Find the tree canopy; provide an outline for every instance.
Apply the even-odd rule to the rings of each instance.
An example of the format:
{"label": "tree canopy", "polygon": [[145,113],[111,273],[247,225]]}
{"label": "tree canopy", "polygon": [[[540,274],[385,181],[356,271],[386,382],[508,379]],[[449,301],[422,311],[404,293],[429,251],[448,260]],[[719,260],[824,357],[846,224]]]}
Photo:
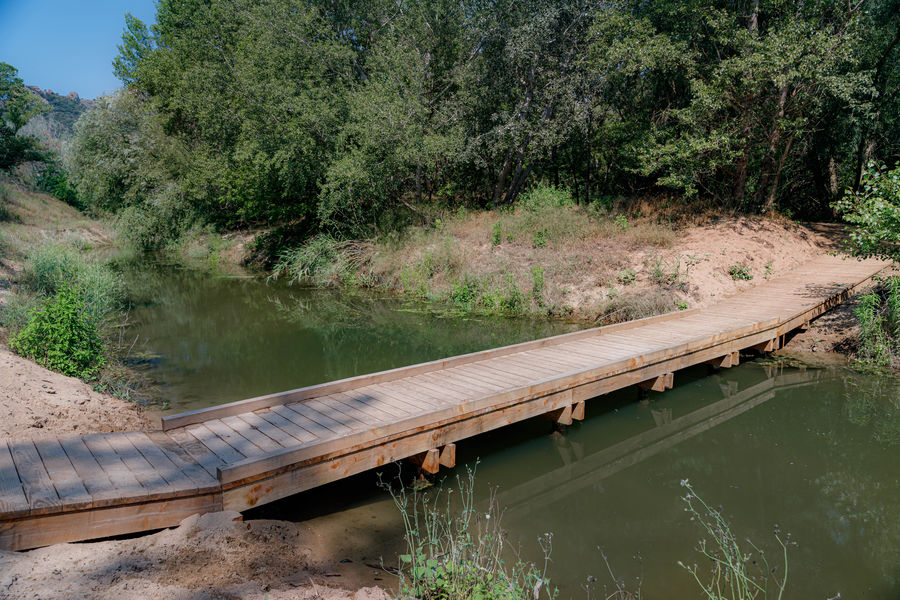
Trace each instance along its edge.
{"label": "tree canopy", "polygon": [[164,194],[183,211],[225,227],[254,223],[304,222],[336,234],[368,235],[427,204],[487,206],[511,205],[523,190],[539,181],[568,188],[584,204],[610,196],[678,195],[695,202],[748,212],[785,211],[821,217],[847,187],[858,188],[869,160],[894,163],[900,154],[900,0],[671,0],[649,3],[636,0],[500,0],[490,3],[461,0],[160,0],[152,27],[129,15],[114,68],[127,90],[101,105],[79,124],[74,154],[76,186],[99,206],[152,212]]}
{"label": "tree canopy", "polygon": [[9,170],[22,162],[39,159],[43,156],[35,138],[18,134],[31,118],[43,110],[42,104],[32,93],[25,88],[22,79],[18,77],[17,69],[5,62],[0,62],[0,170]]}

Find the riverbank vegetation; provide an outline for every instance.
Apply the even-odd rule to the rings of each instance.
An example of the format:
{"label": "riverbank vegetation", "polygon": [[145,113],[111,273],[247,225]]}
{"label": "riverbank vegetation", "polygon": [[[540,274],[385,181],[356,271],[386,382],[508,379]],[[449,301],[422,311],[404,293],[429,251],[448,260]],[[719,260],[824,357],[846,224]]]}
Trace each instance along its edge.
{"label": "riverbank vegetation", "polygon": [[139,383],[122,364],[126,344],[120,337],[120,323],[127,307],[125,285],[115,266],[115,237],[104,225],[86,217],[74,209],[42,194],[31,191],[10,180],[0,180],[0,196],[6,199],[7,215],[0,222],[0,277],[5,285],[0,290],[0,337],[12,350],[52,370],[91,382],[95,388],[126,398],[134,397]]}
{"label": "riverbank vegetation", "polygon": [[225,230],[252,227],[278,228],[278,252],[319,234],[339,240],[366,240],[433,221],[434,212],[515,207],[526,193],[540,185],[561,189],[579,206],[618,203],[628,207],[641,198],[686,200],[696,211],[706,207],[751,214],[779,211],[804,218],[830,216],[829,204],[848,188],[859,189],[868,160],[895,161],[899,155],[900,11],[894,2],[876,0],[793,4],[773,1],[680,3],[520,1],[486,5],[431,2],[330,3],[161,1],[152,26],[129,16],[114,69],[125,87],[81,117],[67,157],[73,187],[91,209],[117,214],[129,240],[145,250],[160,247],[200,222]]}

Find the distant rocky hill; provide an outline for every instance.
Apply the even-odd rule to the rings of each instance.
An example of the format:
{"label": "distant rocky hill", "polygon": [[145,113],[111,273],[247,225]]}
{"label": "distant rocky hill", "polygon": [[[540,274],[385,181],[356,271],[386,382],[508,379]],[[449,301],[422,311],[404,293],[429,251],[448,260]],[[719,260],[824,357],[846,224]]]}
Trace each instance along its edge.
{"label": "distant rocky hill", "polygon": [[53,150],[59,150],[63,142],[71,136],[74,130],[74,125],[80,115],[94,106],[94,101],[80,98],[77,92],[71,92],[66,95],[60,95],[51,90],[44,90],[36,86],[25,86],[33,93],[50,109],[33,118],[20,133],[37,136],[44,145]]}

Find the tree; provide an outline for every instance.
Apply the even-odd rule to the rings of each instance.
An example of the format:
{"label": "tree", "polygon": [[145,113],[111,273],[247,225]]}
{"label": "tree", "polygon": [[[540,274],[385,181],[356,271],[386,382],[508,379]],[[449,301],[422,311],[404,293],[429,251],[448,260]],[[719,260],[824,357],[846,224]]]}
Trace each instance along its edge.
{"label": "tree", "polygon": [[44,110],[39,100],[24,87],[23,81],[19,78],[17,69],[5,62],[0,62],[0,170],[9,170],[21,163],[32,160],[39,160],[44,156],[34,137],[17,135],[26,124],[31,118]]}
{"label": "tree", "polygon": [[835,203],[835,209],[851,226],[848,244],[848,249],[855,255],[861,258],[875,257],[900,263],[900,165],[891,170],[871,163],[863,172],[858,190],[848,189],[843,198]]}

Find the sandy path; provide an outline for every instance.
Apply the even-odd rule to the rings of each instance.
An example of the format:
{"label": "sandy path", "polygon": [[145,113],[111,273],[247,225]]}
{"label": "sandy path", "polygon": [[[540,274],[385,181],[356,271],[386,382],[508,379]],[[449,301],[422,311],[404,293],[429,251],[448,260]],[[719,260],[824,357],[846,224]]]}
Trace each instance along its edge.
{"label": "sandy path", "polygon": [[29,360],[14,354],[5,347],[0,347],[0,437],[32,437],[53,436],[66,433],[91,433],[154,428],[152,420],[138,405],[93,390],[90,385],[79,380],[50,371]]}
{"label": "sandy path", "polygon": [[239,512],[221,512],[186,518],[179,527],[136,538],[81,544],[64,544],[22,553],[0,552],[0,598],[39,598],[43,600],[107,599],[128,600],[207,600],[217,599],[268,600],[383,600],[388,596],[378,587],[362,588],[353,592],[335,588],[330,583],[329,564],[315,561],[316,532],[308,525],[269,520],[242,521]]}

